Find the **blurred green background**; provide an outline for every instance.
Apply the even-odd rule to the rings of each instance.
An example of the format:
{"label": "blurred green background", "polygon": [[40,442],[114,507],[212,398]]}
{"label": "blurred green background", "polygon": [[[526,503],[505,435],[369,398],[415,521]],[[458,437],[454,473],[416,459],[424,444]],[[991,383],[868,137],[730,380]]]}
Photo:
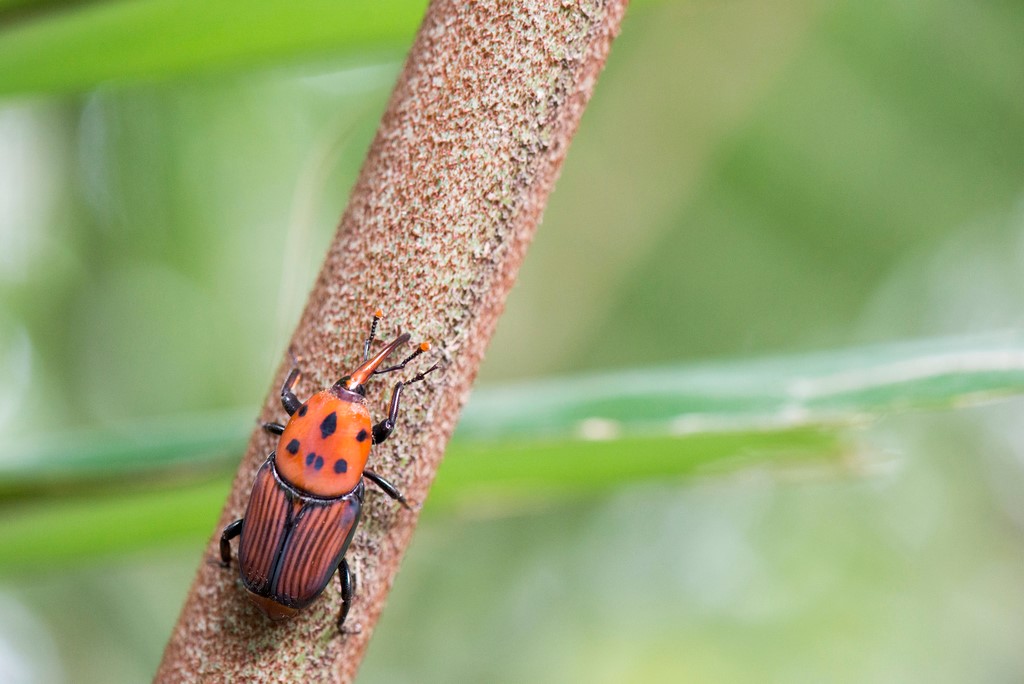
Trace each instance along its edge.
{"label": "blurred green background", "polygon": [[[1020,331],[1024,314],[1024,3],[1008,1],[670,2],[636,2],[611,55],[480,375],[484,389],[515,381],[682,363],[713,378],[724,360],[786,356],[798,364],[815,350]],[[243,441],[333,232],[424,5],[390,0],[369,11],[353,3],[134,0],[72,3],[0,0],[0,424],[8,436],[0,467],[23,465],[26,453],[73,460],[91,434],[97,450],[153,434],[170,444],[168,426],[224,424]],[[893,412],[865,421],[847,407],[832,434],[840,451],[811,464],[771,467],[762,461],[716,474],[689,470],[616,487],[578,487],[568,499],[463,500],[461,505],[426,511],[362,670],[362,682],[921,682],[1007,682],[1024,680],[1024,440],[1021,398],[1000,402],[948,402],[933,411]],[[216,518],[237,450],[147,495],[185,512],[199,525],[149,529],[146,543],[91,551],[56,537],[21,563],[9,545],[0,566],[0,682],[137,682],[151,678]],[[66,490],[41,488],[0,499],[0,530],[44,509],[55,512],[50,527],[73,529]],[[117,520],[120,502],[101,492],[75,508]]]}

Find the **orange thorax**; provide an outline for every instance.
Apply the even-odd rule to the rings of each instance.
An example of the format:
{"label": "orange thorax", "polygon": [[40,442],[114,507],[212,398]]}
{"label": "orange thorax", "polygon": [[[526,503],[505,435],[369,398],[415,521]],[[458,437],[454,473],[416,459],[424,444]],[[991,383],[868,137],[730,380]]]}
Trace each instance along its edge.
{"label": "orange thorax", "polygon": [[360,401],[342,400],[328,389],[314,395],[293,415],[280,439],[276,454],[277,469],[281,476],[290,484],[313,495],[329,498],[339,497],[353,490],[359,482],[369,454],[372,440],[372,423],[365,405]]}

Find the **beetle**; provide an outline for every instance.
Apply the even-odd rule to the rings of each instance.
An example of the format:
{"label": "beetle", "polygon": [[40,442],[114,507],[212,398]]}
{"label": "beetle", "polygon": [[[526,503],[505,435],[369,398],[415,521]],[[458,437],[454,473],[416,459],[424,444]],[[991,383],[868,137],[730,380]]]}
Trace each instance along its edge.
{"label": "beetle", "polygon": [[240,536],[237,565],[249,599],[274,622],[289,619],[317,598],[337,571],[343,602],[337,622],[340,631],[350,609],[355,589],[354,577],[344,557],[360,518],[365,492],[364,477],[408,509],[407,501],[395,485],[365,466],[372,446],[384,442],[395,430],[403,388],[423,380],[438,364],[404,382],[394,384],[387,417],[373,425],[365,400],[367,381],[373,376],[398,371],[431,347],[426,342],[395,366],[380,368],[384,361],[411,337],[405,332],[371,356],[371,347],[382,312],[378,309],[374,314],[361,365],[332,386],[315,394],[303,404],[293,391],[301,376],[296,358],[281,388],[281,402],[290,417],[286,425],[274,422],[262,424],[265,430],[279,437],[277,447],[258,470],[244,517],[227,525],[220,538],[221,565],[231,566],[231,540]]}

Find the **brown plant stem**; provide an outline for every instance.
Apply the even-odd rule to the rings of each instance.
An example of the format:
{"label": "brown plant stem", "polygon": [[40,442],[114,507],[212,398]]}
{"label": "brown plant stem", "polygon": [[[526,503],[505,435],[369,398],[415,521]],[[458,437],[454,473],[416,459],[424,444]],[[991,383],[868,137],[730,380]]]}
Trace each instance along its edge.
{"label": "brown plant stem", "polygon": [[[304,359],[304,377],[297,389],[300,398],[330,384],[356,364],[371,312],[379,305],[387,312],[381,332],[388,338],[403,330],[433,342],[445,368],[407,391],[397,433],[371,453],[371,466],[399,485],[412,502],[424,500],[566,152],[625,10],[626,0],[602,0],[520,2],[435,0],[429,7],[291,344]],[[339,636],[334,625],[341,597],[335,581],[313,605],[287,624],[273,625],[249,604],[237,579],[237,569],[223,570],[217,563],[217,540],[222,527],[242,515],[256,470],[274,446],[272,437],[256,430],[156,675],[157,681],[352,681],[418,518],[369,488],[362,523],[346,556],[358,578],[357,595],[346,626],[355,632]],[[281,420],[278,390],[288,362],[280,368],[263,408],[262,420]],[[370,403],[377,416],[392,381],[378,381],[370,385]]]}

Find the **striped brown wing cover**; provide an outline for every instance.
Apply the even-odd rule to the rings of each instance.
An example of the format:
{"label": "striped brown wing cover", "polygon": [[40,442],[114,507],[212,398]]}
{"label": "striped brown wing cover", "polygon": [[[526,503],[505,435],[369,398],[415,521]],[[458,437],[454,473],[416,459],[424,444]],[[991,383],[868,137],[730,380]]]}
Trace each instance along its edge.
{"label": "striped brown wing cover", "polygon": [[280,480],[275,468],[273,454],[258,471],[244,520],[239,549],[239,563],[242,579],[249,591],[293,608],[304,607],[321,593],[338,567],[358,522],[363,498],[363,483],[359,483],[354,491],[340,499],[325,500],[304,495]]}

